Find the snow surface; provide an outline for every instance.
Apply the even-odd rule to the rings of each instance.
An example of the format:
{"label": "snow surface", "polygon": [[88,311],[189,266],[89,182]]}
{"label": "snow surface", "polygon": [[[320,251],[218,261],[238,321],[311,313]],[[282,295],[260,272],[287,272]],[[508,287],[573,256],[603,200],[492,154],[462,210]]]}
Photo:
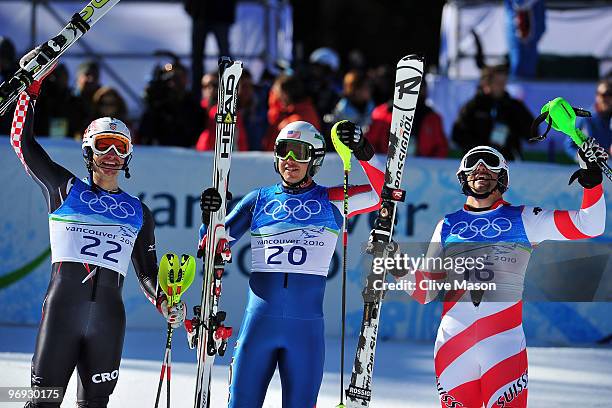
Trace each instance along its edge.
{"label": "snow surface", "polygon": [[[561,406],[582,407],[610,407],[612,399],[612,348],[567,348],[529,347],[529,408]],[[434,382],[432,351],[433,345],[428,343],[380,342],[377,350],[372,404],[373,408],[420,407],[439,407]],[[109,408],[153,407],[163,351],[165,333],[147,330],[127,331],[118,385],[109,403]],[[36,335],[36,328],[12,327],[0,326],[0,386],[24,386],[29,384],[30,361]],[[172,407],[192,407],[195,370],[195,354],[187,349],[181,335],[175,335],[173,350],[172,390]],[[334,407],[339,401],[339,338],[328,338],[327,343],[325,373],[317,407]],[[224,407],[227,403],[228,354],[213,367],[212,407]],[[269,387],[264,408],[281,407],[281,390],[279,377],[275,375]],[[74,406],[76,391],[76,379],[73,374],[62,406],[67,407]],[[346,365],[350,371],[355,339],[347,339]],[[23,403],[0,403],[0,407],[22,407]],[[163,390],[161,406],[165,406],[165,394]],[[349,380],[346,374],[345,383]]]}

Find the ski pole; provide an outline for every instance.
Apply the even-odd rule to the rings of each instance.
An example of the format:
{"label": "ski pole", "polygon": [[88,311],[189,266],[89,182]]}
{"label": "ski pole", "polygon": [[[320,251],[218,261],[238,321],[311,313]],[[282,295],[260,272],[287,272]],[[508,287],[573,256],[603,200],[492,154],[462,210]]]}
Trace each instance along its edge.
{"label": "ski pole", "polygon": [[346,290],[347,258],[348,234],[347,226],[348,220],[348,202],[349,196],[348,192],[349,180],[349,173],[351,169],[351,149],[341,142],[337,134],[337,126],[345,121],[336,122],[331,131],[331,135],[333,146],[343,162],[344,176],[343,190],[344,194],[343,205],[343,253],[342,276],[342,303],[341,344],[340,379],[340,402],[335,408],[344,408],[344,357],[345,335],[346,301]]}
{"label": "ski pole", "polygon": [[[180,259],[175,253],[168,253],[163,255],[159,266],[158,281],[163,291],[167,297],[167,303],[168,311],[174,305],[179,303],[182,295],[192,283],[194,279],[196,266],[194,257],[182,253]],[[167,328],[167,336],[165,350],[156,397],[155,408],[158,408],[164,377],[167,370],[167,408],[170,408],[171,355],[173,328],[169,322]]]}
{"label": "ski pole", "polygon": [[[159,267],[158,274],[158,282],[167,297],[167,307],[170,309],[173,296],[169,295],[168,283],[171,283],[170,279],[174,280],[174,276],[178,277],[179,271],[179,263],[178,256],[173,253],[167,253],[162,256]],[[166,369],[169,369],[171,353],[171,343],[173,330],[171,324],[167,323],[167,335],[165,349],[158,386],[156,395],[155,408],[158,408],[160,396]]]}
{"label": "ski pole", "polygon": [[[551,128],[561,132],[569,136],[579,148],[587,140],[587,136],[579,129],[575,125],[576,117],[590,117],[591,113],[584,109],[573,107],[563,98],[557,97],[547,103],[542,107],[540,116],[534,120],[531,130],[532,136],[531,141],[540,141],[545,139]],[[612,182],[612,170],[606,162],[597,162],[603,173]],[[548,125],[546,131],[541,135],[538,134],[538,125],[545,121]]]}

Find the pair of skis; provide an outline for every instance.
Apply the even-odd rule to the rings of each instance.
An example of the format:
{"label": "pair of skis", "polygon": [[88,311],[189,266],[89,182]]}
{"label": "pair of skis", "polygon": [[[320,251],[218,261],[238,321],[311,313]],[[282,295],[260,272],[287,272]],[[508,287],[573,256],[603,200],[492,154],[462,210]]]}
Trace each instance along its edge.
{"label": "pair of skis", "polygon": [[54,37],[36,48],[33,58],[23,64],[20,68],[11,78],[0,85],[0,116],[2,116],[17,99],[20,93],[27,89],[34,81],[43,78],[54,66],[59,57],[113,7],[121,0],[91,0],[80,12],[73,15],[70,22]]}
{"label": "pair of skis", "polygon": [[219,310],[219,302],[221,291],[221,283],[225,264],[231,261],[231,253],[229,247],[229,237],[224,227],[228,201],[232,198],[229,189],[229,181],[231,154],[236,136],[237,98],[238,85],[242,72],[242,63],[222,56],[219,60],[219,84],[216,120],[216,137],[212,187],[221,195],[221,204],[219,210],[212,212],[208,221],[206,238],[202,244],[204,267],[204,276],[202,290],[201,305],[194,307],[195,318],[188,322],[191,333],[189,344],[191,348],[197,347],[197,356],[198,362],[194,408],[210,408],[210,393],[211,371],[216,355],[224,356],[228,340],[232,333],[232,328],[224,325],[226,313]]}
{"label": "pair of skis", "polygon": [[[422,57],[415,55],[408,55],[400,60],[397,65],[388,154],[385,172],[385,183],[381,192],[382,203],[369,238],[367,252],[375,258],[380,257],[385,258],[396,251],[397,245],[392,239],[397,203],[405,200],[405,191],[401,189],[401,182],[408,151],[408,146],[421,83],[423,79],[424,62]],[[362,322],[349,385],[346,391],[346,405],[341,402],[338,407],[360,408],[369,406],[371,398],[374,361],[384,291],[375,289],[375,282],[385,280],[385,271],[381,274],[370,272],[366,278],[366,284],[362,292],[364,303]]]}

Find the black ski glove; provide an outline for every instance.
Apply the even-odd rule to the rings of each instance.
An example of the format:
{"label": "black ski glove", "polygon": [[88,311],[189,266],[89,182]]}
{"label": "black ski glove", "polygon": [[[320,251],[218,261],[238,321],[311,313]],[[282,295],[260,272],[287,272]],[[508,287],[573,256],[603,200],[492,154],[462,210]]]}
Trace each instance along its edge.
{"label": "black ski glove", "polygon": [[358,160],[367,161],[373,157],[374,153],[374,149],[366,137],[364,137],[361,127],[360,127],[349,121],[341,121],[337,127],[337,134],[341,142],[352,150],[354,155]]}
{"label": "black ski glove", "polygon": [[608,159],[608,155],[604,148],[599,145],[595,139],[591,137],[586,140],[580,147],[577,152],[581,168],[572,174],[568,184],[571,184],[574,180],[578,179],[578,182],[585,188],[590,189],[602,183],[603,178],[601,169],[598,164],[604,162]]}
{"label": "black ski glove", "polygon": [[200,206],[202,213],[202,223],[209,226],[211,213],[217,211],[221,208],[222,200],[221,196],[216,189],[211,187],[203,191],[200,198]]}

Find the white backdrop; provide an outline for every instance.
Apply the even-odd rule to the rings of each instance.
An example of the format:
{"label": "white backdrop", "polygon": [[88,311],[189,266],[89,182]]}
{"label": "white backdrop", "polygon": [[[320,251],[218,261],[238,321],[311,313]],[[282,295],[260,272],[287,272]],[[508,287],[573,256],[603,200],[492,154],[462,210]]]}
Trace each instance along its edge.
{"label": "white backdrop", "polygon": [[[476,50],[471,30],[475,29],[480,38],[485,54],[502,56],[509,51],[506,36],[506,18],[503,2],[489,2],[473,5],[464,5],[452,0],[445,5],[442,18],[440,57],[440,69],[453,78],[478,78],[479,72],[472,57],[459,59],[459,55],[474,55]],[[546,30],[538,45],[539,53],[570,56],[587,55],[598,57],[612,57],[612,6],[599,6],[565,10],[546,9]],[[612,67],[612,62],[600,66],[602,75]]]}
{"label": "white backdrop", "polygon": [[[45,253],[49,247],[47,216],[43,196],[35,182],[28,177],[5,137],[0,137],[0,183],[3,187],[3,199],[0,203],[0,324],[37,324],[40,318],[40,309],[49,278],[50,262]],[[212,163],[211,154],[186,149],[136,146],[131,167],[132,178],[121,182],[122,187],[131,194],[140,195],[153,212],[157,225],[156,231],[158,256],[167,251],[194,253],[199,222],[198,198],[200,190],[210,185]],[[399,242],[428,242],[435,224],[443,215],[459,208],[464,201],[455,177],[457,161],[409,158],[404,183],[407,193],[406,205],[400,205],[395,236]],[[525,329],[529,339],[559,343],[591,342],[612,333],[612,317],[606,303],[528,303],[525,307]],[[511,168],[511,187],[505,198],[511,202],[538,205],[544,208],[579,208],[582,190],[575,185],[568,188],[566,181],[575,168],[548,164],[512,163]],[[439,320],[440,304],[421,306],[402,293],[390,293],[386,296],[380,333],[382,337],[401,339],[433,339]],[[362,314],[361,286],[367,269],[368,256],[362,254],[361,247],[367,239],[370,228],[369,215],[360,215],[350,225],[350,236],[347,317],[349,334],[357,334]],[[250,257],[248,237],[243,237],[233,248],[234,261],[227,269],[221,303],[232,326],[239,327],[246,300]],[[252,189],[277,182],[279,177],[273,171],[271,154],[253,152],[234,154],[230,184],[235,199],[239,199]],[[134,276],[130,272],[123,292],[129,327],[162,327],[162,319],[141,293]],[[79,145],[72,141],[43,140],[43,145],[52,158],[80,176],[86,176]],[[328,334],[338,334],[340,327],[340,282],[337,262],[330,273],[325,300],[326,328]],[[317,179],[322,185],[336,185],[342,182],[342,166],[335,154],[329,154]],[[199,302],[201,283],[199,277],[185,297],[190,306]],[[357,165],[351,176],[353,183],[364,182],[365,178]],[[612,238],[612,224],[608,216],[605,242]],[[41,254],[42,262],[32,267],[28,266]],[[14,282],[7,282],[8,276],[23,276]]]}

